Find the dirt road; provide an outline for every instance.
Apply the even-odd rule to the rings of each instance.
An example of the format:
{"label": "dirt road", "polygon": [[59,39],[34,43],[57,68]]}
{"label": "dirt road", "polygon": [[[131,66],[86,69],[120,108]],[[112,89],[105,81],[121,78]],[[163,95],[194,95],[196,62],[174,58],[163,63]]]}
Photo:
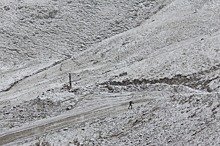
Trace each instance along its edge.
{"label": "dirt road", "polygon": [[[106,101],[106,104],[99,104],[95,107],[96,106],[89,108],[86,109],[81,107],[73,109],[73,110],[65,114],[56,117],[52,117],[52,118],[34,122],[34,123],[20,127],[19,128],[10,130],[6,132],[0,134],[0,145],[3,145],[8,144],[17,140],[19,140],[34,136],[43,135],[41,134],[46,133],[51,131],[55,131],[61,129],[65,127],[68,127],[68,125],[72,125],[78,123],[82,123],[89,120],[96,118],[101,117],[108,115],[113,114],[120,112],[126,111],[128,106],[129,99],[127,98],[131,98],[128,96],[120,96],[123,98],[119,101],[113,103],[115,104],[107,104],[113,102],[109,102],[104,99],[102,99]],[[144,97],[133,100],[136,106],[143,103],[151,98],[147,97],[143,98]]]}

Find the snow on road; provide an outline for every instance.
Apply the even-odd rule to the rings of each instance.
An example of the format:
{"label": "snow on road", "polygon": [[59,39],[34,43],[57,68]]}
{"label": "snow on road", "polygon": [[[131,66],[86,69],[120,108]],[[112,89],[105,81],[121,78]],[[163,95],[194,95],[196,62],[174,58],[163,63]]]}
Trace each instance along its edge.
{"label": "snow on road", "polygon": [[[0,145],[117,145],[219,145],[219,95],[220,87],[219,83],[220,77],[219,20],[219,1],[187,0],[126,1],[71,1],[34,1],[27,0],[23,1],[0,1],[1,24],[0,29],[0,52],[1,56],[0,61]],[[131,100],[135,102],[133,110],[127,110],[128,104]],[[69,89],[68,79],[71,72],[73,89]]]}

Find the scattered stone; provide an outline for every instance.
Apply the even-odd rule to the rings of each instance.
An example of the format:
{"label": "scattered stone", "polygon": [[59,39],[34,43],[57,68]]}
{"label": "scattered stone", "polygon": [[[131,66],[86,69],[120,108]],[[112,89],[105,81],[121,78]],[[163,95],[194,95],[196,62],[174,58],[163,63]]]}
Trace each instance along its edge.
{"label": "scattered stone", "polygon": [[68,4],[72,3],[72,1],[67,1]]}
{"label": "scattered stone", "polygon": [[71,105],[70,105],[66,108],[66,110],[70,110],[74,107]]}
{"label": "scattered stone", "polygon": [[3,113],[7,115],[11,113],[8,111],[7,111]]}
{"label": "scattered stone", "polygon": [[122,72],[124,73],[119,74],[119,77],[126,76],[127,74],[127,72]]}
{"label": "scattered stone", "polygon": [[10,11],[10,7],[8,6],[4,6],[4,10],[8,11],[9,9]]}

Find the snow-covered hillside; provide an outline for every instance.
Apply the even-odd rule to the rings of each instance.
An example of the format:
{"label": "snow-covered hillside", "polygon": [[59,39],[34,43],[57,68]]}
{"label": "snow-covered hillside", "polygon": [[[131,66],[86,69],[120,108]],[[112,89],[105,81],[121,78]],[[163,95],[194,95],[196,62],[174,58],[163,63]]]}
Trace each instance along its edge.
{"label": "snow-covered hillside", "polygon": [[1,75],[0,90],[8,90],[13,83],[36,73],[44,69],[70,57],[71,56],[76,54],[92,45],[117,34],[133,28],[140,25],[146,19],[164,7],[169,0],[143,1],[129,1],[123,0],[115,1],[113,0],[109,1],[95,0],[97,1],[85,0],[78,0],[74,1],[68,0],[59,1],[53,0],[8,0],[1,0],[0,3],[1,8],[0,11],[1,18],[0,19],[0,39],[1,37],[0,52],[1,57],[0,70]]}
{"label": "snow-covered hillside", "polygon": [[[138,145],[220,145],[219,135],[220,101],[220,31],[219,18],[220,4],[219,0],[147,0],[127,1],[123,0],[115,1],[88,0],[82,1],[41,0],[5,1],[0,2],[1,9],[0,44],[0,91],[0,145],[110,145]],[[128,104],[130,100],[134,101],[133,110],[128,110]],[[72,88],[69,89],[68,78],[70,72],[72,79]]]}

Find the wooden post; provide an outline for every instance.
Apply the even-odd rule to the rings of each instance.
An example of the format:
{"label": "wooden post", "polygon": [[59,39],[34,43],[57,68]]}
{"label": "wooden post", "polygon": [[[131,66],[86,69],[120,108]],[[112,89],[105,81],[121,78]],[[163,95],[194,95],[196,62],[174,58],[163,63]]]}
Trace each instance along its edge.
{"label": "wooden post", "polygon": [[72,89],[72,84],[71,77],[71,73],[69,73],[69,89]]}

